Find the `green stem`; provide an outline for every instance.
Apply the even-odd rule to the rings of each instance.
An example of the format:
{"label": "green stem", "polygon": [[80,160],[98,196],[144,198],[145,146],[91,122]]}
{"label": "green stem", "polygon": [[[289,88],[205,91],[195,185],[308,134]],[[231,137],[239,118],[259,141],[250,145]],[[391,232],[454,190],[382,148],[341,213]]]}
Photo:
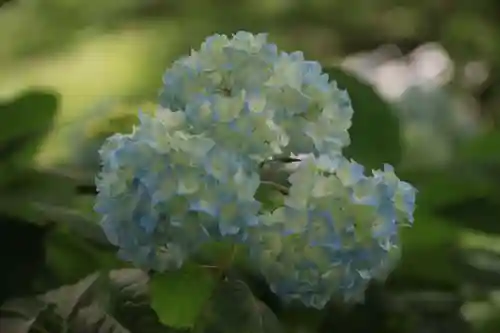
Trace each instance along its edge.
{"label": "green stem", "polygon": [[271,181],[261,181],[261,184],[272,186],[279,190],[280,192],[284,194],[288,194],[289,190],[287,187]]}

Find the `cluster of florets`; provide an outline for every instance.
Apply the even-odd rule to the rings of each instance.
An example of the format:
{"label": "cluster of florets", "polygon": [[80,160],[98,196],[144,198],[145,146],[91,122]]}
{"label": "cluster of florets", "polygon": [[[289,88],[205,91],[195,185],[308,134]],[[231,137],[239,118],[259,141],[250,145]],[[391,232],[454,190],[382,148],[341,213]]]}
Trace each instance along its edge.
{"label": "cluster of florets", "polygon": [[[160,271],[178,268],[206,242],[229,241],[247,245],[254,264],[267,279],[272,289],[286,301],[297,299],[309,306],[322,308],[332,296],[338,295],[348,299],[361,296],[371,278],[383,278],[390,270],[397,255],[398,235],[397,224],[406,221],[412,222],[415,188],[397,179],[390,165],[368,177],[364,175],[363,167],[342,157],[341,150],[350,143],[348,132],[353,112],[348,95],[331,82],[318,63],[304,60],[302,53],[278,52],[276,45],[267,43],[266,35],[241,32],[231,38],[221,35],[210,36],[198,50],[175,62],[165,75],[159,110],[153,115],[140,114],[140,123],[129,135],[116,134],[107,140],[100,151],[103,167],[97,181],[98,193],[96,210],[103,215],[101,224],[109,240],[119,247],[121,257],[139,266]],[[276,183],[277,188],[285,188],[282,203],[270,209],[256,198],[256,192],[263,183],[261,171],[266,163],[291,154],[306,154],[285,185]]]}
{"label": "cluster of florets", "polygon": [[252,253],[273,291],[288,301],[301,300],[314,307],[322,308],[332,296],[339,296],[347,300],[361,300],[369,281],[374,278],[384,279],[393,267],[398,256],[398,221],[412,222],[415,193],[413,187],[397,178],[389,165],[385,165],[383,171],[373,171],[373,176],[365,176],[363,166],[342,157],[332,158],[326,155],[310,155],[303,158],[297,169],[289,178],[291,184],[288,195],[284,199],[284,204],[273,211],[261,215],[261,227],[251,234]]}

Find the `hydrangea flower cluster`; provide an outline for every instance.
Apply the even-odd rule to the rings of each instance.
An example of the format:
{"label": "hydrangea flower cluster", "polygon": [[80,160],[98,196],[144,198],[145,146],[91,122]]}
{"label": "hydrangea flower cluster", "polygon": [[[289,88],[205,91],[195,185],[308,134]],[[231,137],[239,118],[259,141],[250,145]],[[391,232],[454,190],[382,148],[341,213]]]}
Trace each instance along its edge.
{"label": "hydrangea flower cluster", "polygon": [[161,270],[180,267],[185,259],[206,241],[216,240],[223,236],[236,237],[244,228],[257,225],[260,205],[253,197],[260,182],[259,177],[246,157],[219,147],[214,140],[203,134],[195,135],[182,130],[188,125],[184,113],[161,110],[155,117],[140,114],[140,125],[129,135],[117,134],[108,139],[100,150],[103,166],[97,184],[99,192],[95,209],[103,215],[101,224],[109,240],[120,248],[120,256],[146,268]]}
{"label": "hydrangea flower cluster", "polygon": [[353,112],[347,92],[337,89],[335,82],[329,82],[328,74],[323,74],[321,65],[317,62],[304,60],[302,52],[287,53],[283,52],[279,53],[276,45],[268,43],[265,34],[254,35],[244,32],[239,32],[231,39],[223,35],[215,35],[206,39],[199,51],[192,51],[190,56],[182,58],[174,63],[164,76],[164,85],[160,98],[160,105],[173,111],[183,110],[189,119],[192,131],[201,132],[208,131],[217,140],[217,144],[226,146],[230,149],[239,149],[242,155],[256,156],[261,161],[280,154],[319,152],[331,154],[340,154],[342,148],[350,143],[348,132]]}
{"label": "hydrangea flower cluster", "polygon": [[346,301],[362,299],[369,281],[373,278],[384,279],[393,267],[398,256],[398,221],[413,222],[412,212],[415,202],[415,189],[407,183],[399,181],[390,165],[385,165],[383,171],[373,171],[373,176],[365,176],[363,166],[342,157],[334,158],[323,155],[317,157],[311,154],[305,157],[290,178],[291,187],[282,207],[261,215],[262,227],[251,234],[252,253],[273,291],[287,301],[299,300],[317,308],[322,308],[333,295],[343,297]]}
{"label": "hydrangea flower cluster", "polygon": [[[215,35],[206,39],[200,49],[177,61],[165,73],[159,108],[154,115],[139,114],[140,124],[129,134],[117,134],[107,139],[100,151],[102,169],[96,181],[98,193],[95,209],[102,215],[101,225],[111,243],[119,247],[120,257],[142,267],[161,271],[178,268],[205,243],[217,241],[236,242],[247,246],[254,264],[267,279],[273,291],[287,301],[298,300],[309,306],[322,308],[333,295],[355,300],[361,296],[371,278],[385,278],[397,259],[398,224],[412,220],[416,191],[412,186],[399,180],[389,165],[367,177],[362,166],[343,157],[342,150],[350,141],[348,133],[353,112],[347,92],[339,90],[317,62],[305,61],[302,53],[279,52],[276,46],[267,42],[266,35],[240,32],[233,36]],[[306,154],[295,171],[291,172],[282,204],[269,210],[255,196],[262,183],[262,165],[291,154]]]}

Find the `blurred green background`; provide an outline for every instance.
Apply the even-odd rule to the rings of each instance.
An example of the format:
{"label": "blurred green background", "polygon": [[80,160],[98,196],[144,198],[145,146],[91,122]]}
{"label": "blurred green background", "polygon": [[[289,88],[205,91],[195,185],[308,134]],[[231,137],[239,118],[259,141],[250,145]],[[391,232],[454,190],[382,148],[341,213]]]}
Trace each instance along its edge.
{"label": "blurred green background", "polygon": [[[270,33],[270,40],[287,51],[300,50],[310,59],[341,68],[368,85],[384,102],[381,108],[399,118],[402,154],[396,166],[400,178],[412,182],[419,190],[415,228],[403,231],[403,256],[400,265],[385,284],[371,287],[365,304],[349,307],[334,303],[321,317],[307,313],[284,313],[293,332],[500,333],[500,2],[496,0],[199,0],[116,0],[87,1],[65,0],[1,0],[0,6],[0,266],[0,302],[73,284],[95,271],[124,268],[110,249],[97,226],[92,207],[94,190],[91,183],[98,166],[96,151],[103,138],[116,131],[129,129],[139,108],[150,109],[158,93],[163,72],[173,60],[199,45],[206,36],[215,33],[231,33],[241,30]],[[81,327],[74,332],[107,332],[101,323],[119,322],[121,329],[108,332],[169,332],[158,324],[153,314],[139,307],[138,290],[144,287],[143,275],[120,275],[121,269],[110,280],[118,290],[135,290],[127,302],[118,297],[120,306],[95,309],[95,281],[80,283],[68,306]],[[21,307],[23,320],[0,322],[0,333],[60,332],[59,321],[46,314],[46,308],[26,301],[2,308],[11,320]],[[387,125],[383,117],[376,117],[368,124],[359,125],[373,136],[383,136]],[[372,108],[371,94],[357,93]],[[89,316],[101,325],[100,331],[89,324]],[[74,304],[88,305],[83,315]],[[122,310],[123,302],[137,306]],[[372,155],[382,147],[371,146]]]}

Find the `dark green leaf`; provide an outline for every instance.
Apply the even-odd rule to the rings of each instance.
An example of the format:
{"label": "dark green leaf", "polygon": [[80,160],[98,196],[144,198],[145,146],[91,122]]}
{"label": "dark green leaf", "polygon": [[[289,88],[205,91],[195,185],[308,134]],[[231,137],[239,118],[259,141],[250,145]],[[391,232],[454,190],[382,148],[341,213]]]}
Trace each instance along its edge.
{"label": "dark green leaf", "polygon": [[0,124],[0,144],[11,139],[26,136],[24,135],[37,133],[44,134],[50,130],[57,112],[59,96],[53,92],[39,91],[30,91],[24,93],[11,101],[4,102],[0,102],[0,116],[2,120]]}
{"label": "dark green leaf", "polygon": [[98,216],[93,210],[94,196],[75,195],[81,180],[72,175],[53,170],[45,170],[30,168],[19,174],[23,177],[10,181],[0,193],[0,212],[8,216],[40,225],[56,223],[94,243],[109,246],[107,239],[98,223]]}
{"label": "dark green leaf", "polygon": [[[403,282],[405,286],[436,288],[456,288],[460,283],[459,266],[460,262],[458,244],[459,235],[460,229],[447,221],[422,211],[417,210],[415,217],[415,224],[413,228],[405,228],[401,230],[402,257],[395,271],[391,276],[391,280],[399,285]],[[425,268],[422,267],[422,260],[425,260]]]}
{"label": "dark green leaf", "polygon": [[195,332],[226,333],[240,332],[243,333],[278,333],[283,331],[280,322],[272,311],[261,301],[255,297],[246,283],[240,280],[231,280],[222,281],[217,288],[211,300],[204,311],[201,319],[195,328]]}
{"label": "dark green leaf", "polygon": [[372,86],[336,67],[329,67],[324,70],[329,74],[331,80],[336,81],[339,87],[347,90],[351,99],[354,111],[352,128],[349,131],[351,139],[351,144],[344,151],[346,156],[350,157],[362,164],[367,168],[380,168],[385,162],[394,165],[399,164],[401,157],[401,145],[399,121],[391,107],[376,93]]}
{"label": "dark green leaf", "polygon": [[54,221],[59,222],[59,224],[66,228],[71,232],[84,238],[91,243],[98,244],[105,247],[109,247],[111,246],[96,219],[82,211],[68,207],[51,206],[45,205],[37,206],[39,214]]}
{"label": "dark green leaf", "polygon": [[107,270],[121,267],[125,264],[118,259],[114,248],[106,248],[89,242],[84,238],[77,234],[73,233],[62,227],[55,227],[46,237],[45,241],[46,267],[52,272],[53,278],[63,284],[73,283],[93,272],[100,270]]}
{"label": "dark green leaf", "polygon": [[454,165],[462,165],[468,168],[477,175],[476,178],[481,177],[483,178],[483,182],[489,183],[492,190],[490,195],[500,199],[500,191],[499,187],[494,185],[499,183],[500,179],[500,150],[498,149],[500,140],[500,130],[495,130],[481,134],[463,145],[458,151],[454,161],[453,162]]}
{"label": "dark green leaf", "polygon": [[216,276],[212,270],[193,265],[184,265],[182,269],[176,271],[154,274],[150,281],[151,299],[151,306],[156,312],[161,322],[168,326],[176,328],[190,328],[194,326],[198,317],[212,294],[216,284]]}
{"label": "dark green leaf", "polygon": [[39,315],[47,306],[44,302],[36,298],[22,298],[18,299],[13,299],[6,302],[0,307],[0,328],[2,332],[29,333],[36,321]]}
{"label": "dark green leaf", "polygon": [[459,151],[457,156],[460,161],[478,164],[493,164],[500,165],[500,151],[499,147],[500,143],[500,130],[496,130],[480,135],[464,145]]}
{"label": "dark green leaf", "polygon": [[133,332],[149,332],[154,333],[171,332],[170,329],[161,324],[155,312],[150,306],[149,277],[145,272],[138,269],[121,269],[110,272],[111,289],[113,308],[112,314],[126,327]]}
{"label": "dark green leaf", "polygon": [[417,203],[420,209],[424,209],[428,211],[470,198],[487,195],[491,193],[493,184],[480,174],[454,165],[452,168],[439,168],[403,171],[399,173],[402,179],[409,182],[419,190]]}
{"label": "dark green leaf", "polygon": [[[480,289],[497,289],[500,285],[500,255],[491,250],[469,249],[463,249],[462,252],[464,259],[464,266],[462,269],[462,279],[467,280],[476,285],[480,285]],[[496,243],[499,240],[495,240]]]}
{"label": "dark green leaf", "polygon": [[64,207],[70,205],[75,196],[76,182],[70,177],[47,170],[29,168],[18,173],[18,177],[5,184],[4,188],[0,193],[0,212],[10,216],[43,225],[49,222],[61,222],[61,220],[56,214],[52,214],[51,207]]}
{"label": "dark green leaf", "polygon": [[110,295],[109,291],[110,281],[108,276],[103,274],[95,273],[79,281],[73,285],[64,286],[55,290],[48,292],[40,297],[45,303],[55,306],[55,312],[67,326],[71,333],[97,332],[129,333],[130,331],[121,325],[108,311],[110,304]]}
{"label": "dark green leaf", "polygon": [[53,93],[42,91],[31,91],[25,93],[10,101],[0,101],[0,184],[15,178],[16,171],[30,165],[34,155],[38,149],[42,141],[52,128],[57,112],[59,96]]}
{"label": "dark green leaf", "polygon": [[12,333],[47,332],[87,333],[91,332],[106,333],[127,333],[132,332],[165,333],[170,331],[160,324],[154,312],[149,306],[148,281],[148,274],[136,269],[113,270],[108,274],[93,274],[81,280],[77,284],[64,286],[39,296],[25,299],[17,299],[7,302],[1,309],[0,323],[2,328],[8,327]]}
{"label": "dark green leaf", "polygon": [[460,226],[468,229],[477,230],[487,233],[494,234],[500,234],[500,214],[499,203],[490,197],[476,197],[456,202],[441,208],[437,212],[438,215],[451,221]]}
{"label": "dark green leaf", "polygon": [[106,333],[131,333],[131,331],[125,327],[114,317],[106,312],[104,308],[99,303],[93,303],[85,307],[82,307],[71,321],[71,333],[85,333],[89,332]]}
{"label": "dark green leaf", "polygon": [[102,295],[102,291],[104,291],[103,282],[104,276],[98,273],[94,273],[77,282],[76,284],[63,286],[57,289],[48,292],[40,298],[46,303],[56,305],[56,310],[61,317],[67,320],[71,319],[79,310],[81,308],[90,305],[97,295]]}
{"label": "dark green leaf", "polygon": [[306,332],[316,332],[320,329],[322,324],[325,320],[325,317],[329,315],[328,311],[313,309],[309,308],[300,306],[292,307],[287,307],[283,309],[279,315],[283,326],[286,326],[286,331],[291,333]]}
{"label": "dark green leaf", "polygon": [[[62,328],[70,328],[72,319],[78,317],[82,308],[86,308],[92,304],[96,295],[101,295],[101,289],[97,287],[103,285],[97,282],[102,281],[102,277],[98,274],[93,274],[80,281],[76,284],[71,286],[64,286],[60,288],[46,293],[40,296],[22,299],[15,299],[7,302],[1,309],[1,316],[0,321],[4,324],[9,326],[9,332],[41,332],[50,331],[54,331],[54,327],[61,328],[56,331],[67,331]],[[70,329],[70,333],[84,332]],[[100,332],[97,330],[85,331],[88,332]]]}

